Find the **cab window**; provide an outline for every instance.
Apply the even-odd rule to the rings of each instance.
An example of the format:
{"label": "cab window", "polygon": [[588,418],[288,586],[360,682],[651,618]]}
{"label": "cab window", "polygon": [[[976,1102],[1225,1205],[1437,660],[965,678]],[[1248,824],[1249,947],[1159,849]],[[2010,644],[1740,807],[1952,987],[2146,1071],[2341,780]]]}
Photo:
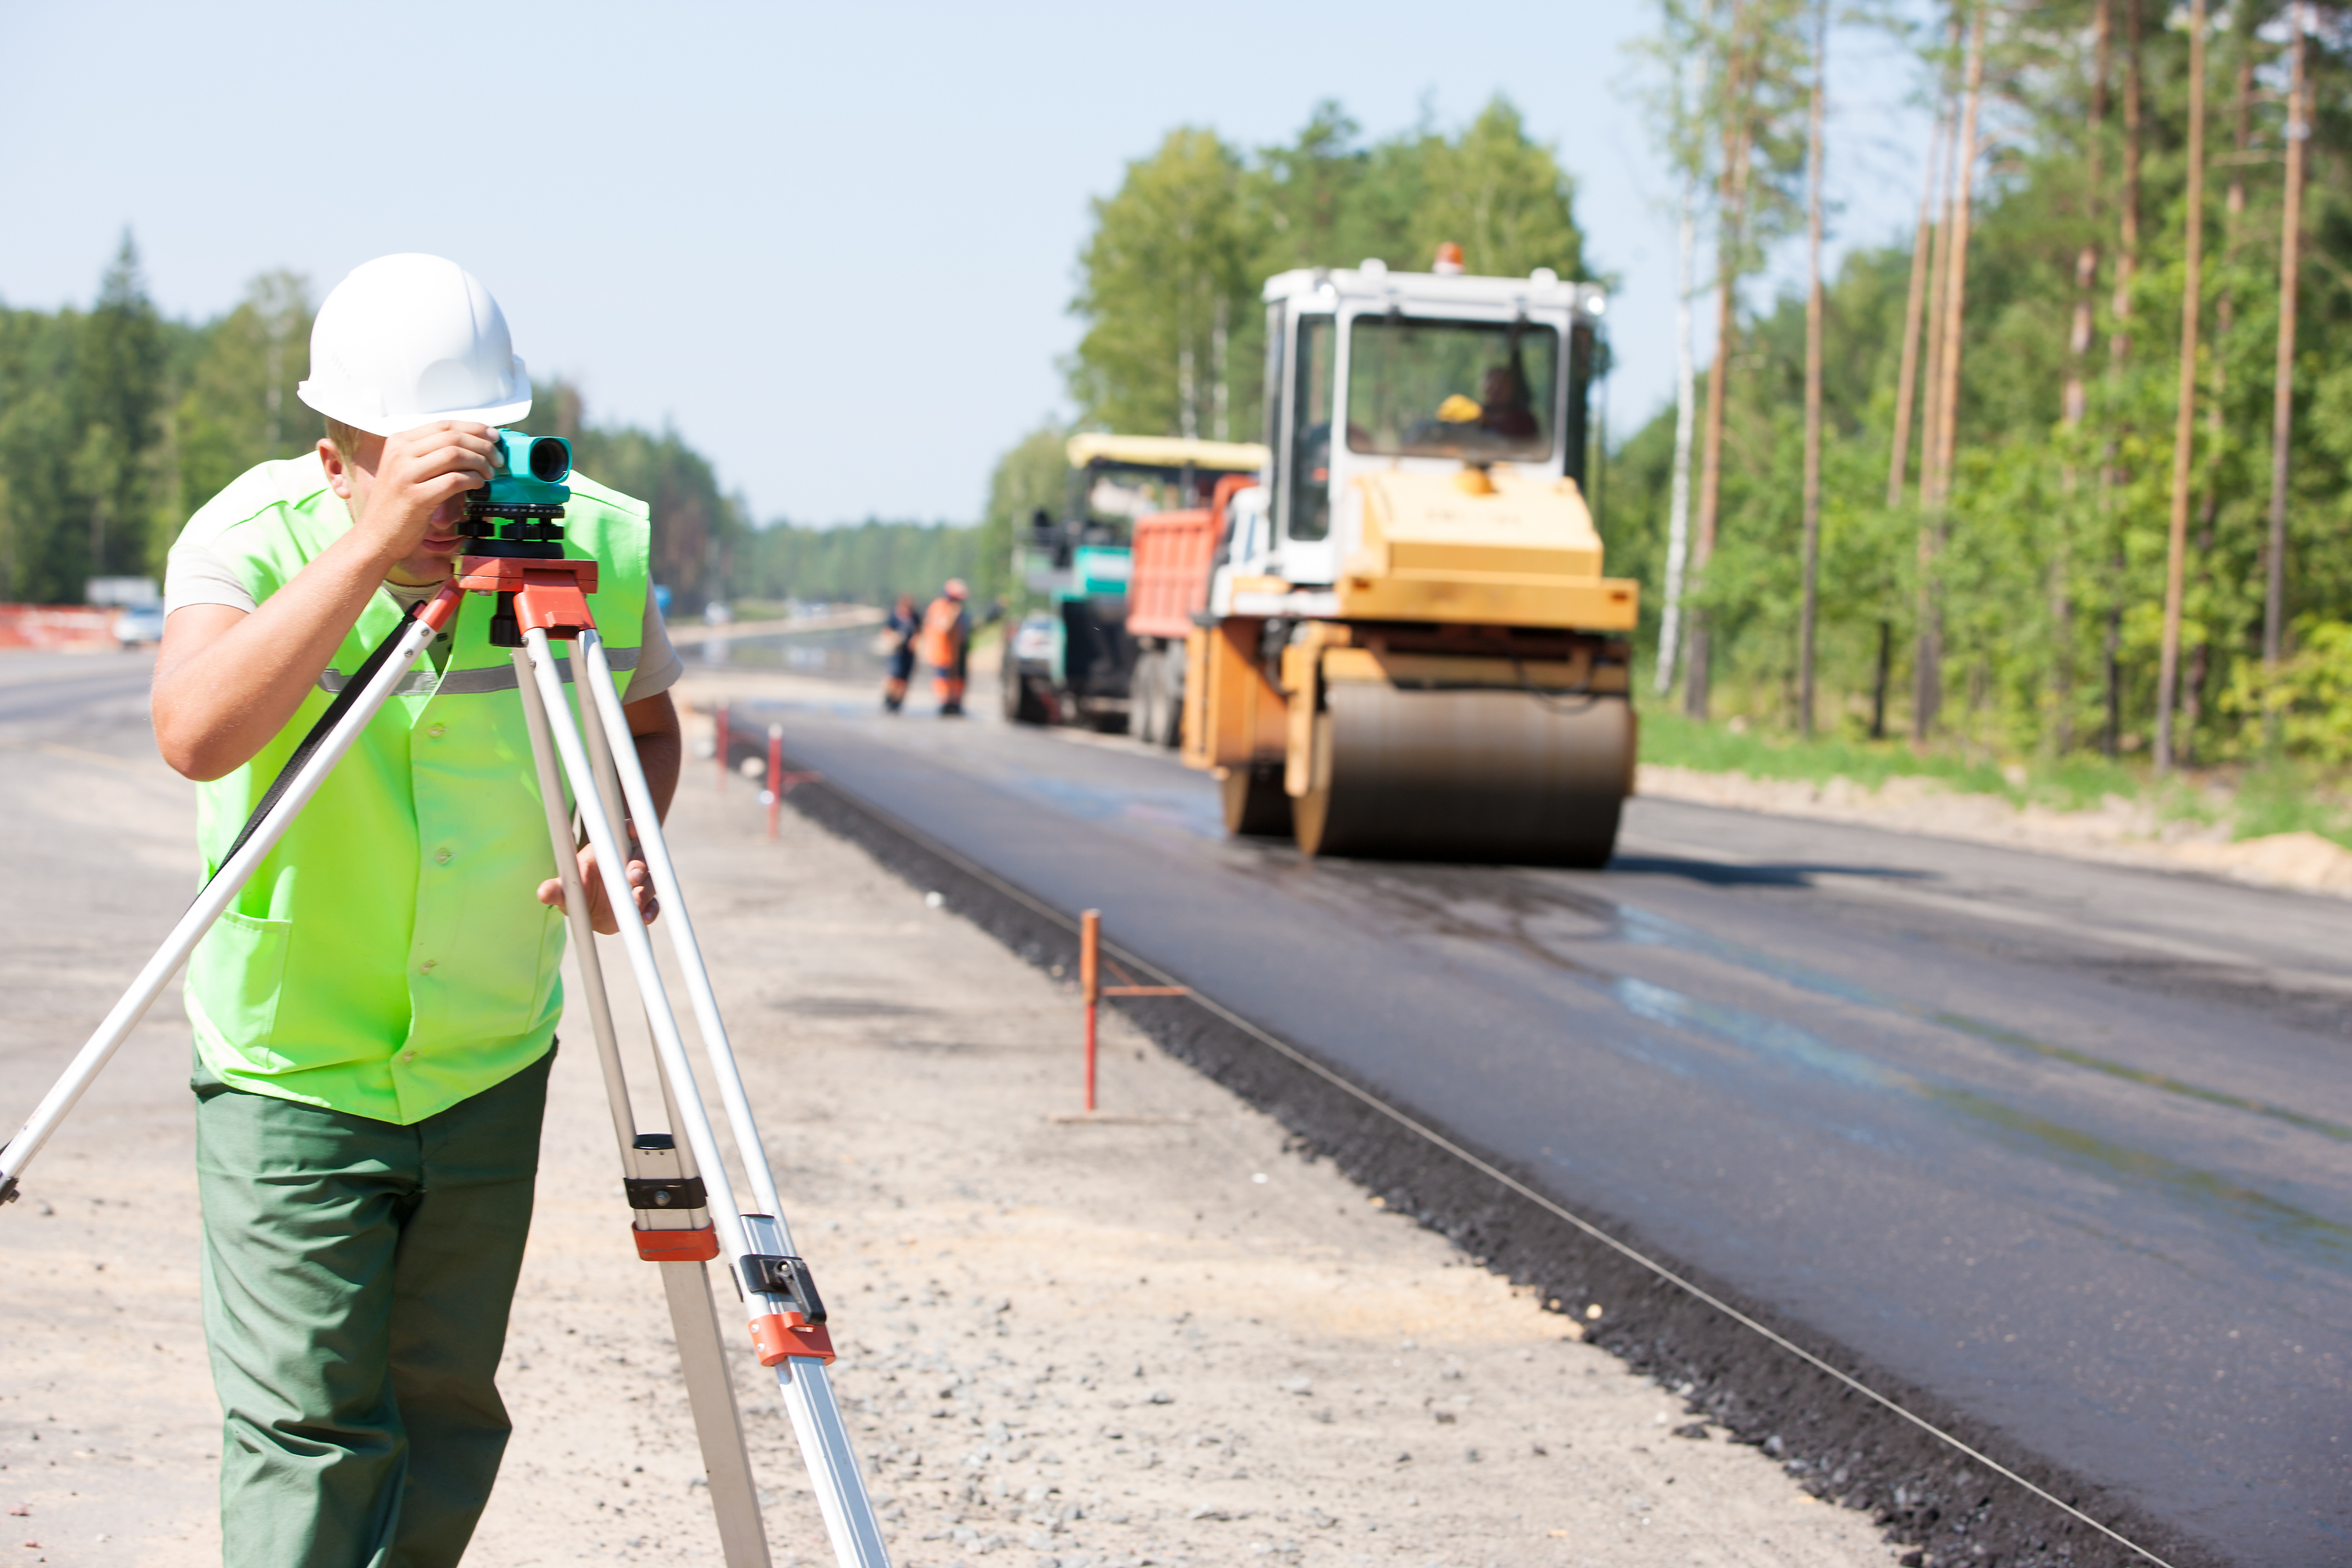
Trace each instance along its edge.
{"label": "cab window", "polygon": [[1329,468],[1337,331],[1333,316],[1301,316],[1297,324],[1290,430],[1284,532],[1289,539],[1311,542],[1327,538],[1329,529]]}
{"label": "cab window", "polygon": [[1486,322],[1421,319],[1396,314],[1359,317],[1350,324],[1348,440],[1349,451],[1369,455],[1453,458],[1469,461],[1547,459],[1553,453],[1559,343],[1556,329],[1527,321]]}

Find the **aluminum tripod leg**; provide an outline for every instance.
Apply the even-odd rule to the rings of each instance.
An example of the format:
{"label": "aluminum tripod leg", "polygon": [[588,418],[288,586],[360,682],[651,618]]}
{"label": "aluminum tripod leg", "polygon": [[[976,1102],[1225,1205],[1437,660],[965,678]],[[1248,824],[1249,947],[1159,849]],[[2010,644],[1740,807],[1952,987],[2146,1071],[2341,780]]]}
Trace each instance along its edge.
{"label": "aluminum tripod leg", "polygon": [[771,1206],[767,1215],[746,1215],[737,1204],[646,928],[628,915],[635,906],[617,824],[604,807],[583,738],[563,698],[560,671],[544,629],[525,631],[526,652],[560,759],[577,800],[641,994],[656,1054],[672,1089],[680,1140],[704,1174],[708,1205],[719,1245],[738,1273],[761,1361],[775,1369],[840,1568],[888,1568],[888,1556],[825,1372],[830,1342],[823,1339],[821,1307],[774,1206],[775,1189],[722,1028],[654,807],[600,644],[593,630],[580,633],[578,682],[583,710],[604,731],[701,1023],[704,1046],[755,1193]]}
{"label": "aluminum tripod leg", "polygon": [[[727,1568],[769,1568],[772,1560],[706,1269],[699,1259],[658,1262]],[[683,1156],[665,1137],[642,1138],[637,1132],[584,887],[582,882],[547,713],[527,657],[518,650],[513,660],[577,963],[624,1168],[627,1177],[655,1178],[670,1173],[662,1166]],[[681,1177],[695,1173],[688,1161],[677,1167]],[[675,1216],[691,1223],[694,1213]]]}
{"label": "aluminum tripod leg", "polygon": [[[583,711],[593,703],[609,737],[623,789],[695,1010],[704,1047],[755,1195],[767,1212],[743,1216],[749,1254],[792,1257],[795,1251],[690,919],[685,899],[635,746],[625,743],[626,723],[600,637],[591,628],[579,634],[577,682]],[[879,1568],[888,1558],[823,1360],[795,1356],[769,1361],[775,1371],[837,1558],[844,1568]],[[775,1305],[753,1305],[754,1324]]]}
{"label": "aluminum tripod leg", "polygon": [[411,662],[454,616],[461,596],[452,586],[432,600],[412,619],[359,700],[297,774],[273,809],[230,859],[214,876],[25,1123],[0,1149],[0,1204],[12,1200],[24,1170],[137,1025],[163,988],[408,674]]}

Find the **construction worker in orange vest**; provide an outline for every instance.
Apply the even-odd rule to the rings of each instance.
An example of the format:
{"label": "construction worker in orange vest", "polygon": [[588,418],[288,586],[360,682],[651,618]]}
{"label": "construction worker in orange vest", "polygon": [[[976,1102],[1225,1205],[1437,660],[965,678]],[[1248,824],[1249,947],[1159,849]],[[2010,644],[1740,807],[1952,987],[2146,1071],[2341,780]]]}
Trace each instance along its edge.
{"label": "construction worker in orange vest", "polygon": [[926,608],[918,641],[925,662],[932,667],[940,717],[961,716],[971,621],[966,612],[967,586],[960,578],[950,578],[944,585],[942,595]]}

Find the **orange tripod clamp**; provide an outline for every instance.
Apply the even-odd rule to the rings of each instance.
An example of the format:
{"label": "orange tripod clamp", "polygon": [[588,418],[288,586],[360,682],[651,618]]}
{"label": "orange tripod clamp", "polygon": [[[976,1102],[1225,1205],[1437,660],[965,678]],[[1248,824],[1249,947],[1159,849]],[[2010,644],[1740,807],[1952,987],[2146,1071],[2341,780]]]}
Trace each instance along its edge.
{"label": "orange tripod clamp", "polygon": [[597,589],[597,563],[592,559],[467,556],[464,560],[458,585],[467,591],[499,595],[502,619],[509,604],[514,623],[514,646],[520,646],[521,633],[540,628],[554,640],[570,640],[595,626],[584,597]]}

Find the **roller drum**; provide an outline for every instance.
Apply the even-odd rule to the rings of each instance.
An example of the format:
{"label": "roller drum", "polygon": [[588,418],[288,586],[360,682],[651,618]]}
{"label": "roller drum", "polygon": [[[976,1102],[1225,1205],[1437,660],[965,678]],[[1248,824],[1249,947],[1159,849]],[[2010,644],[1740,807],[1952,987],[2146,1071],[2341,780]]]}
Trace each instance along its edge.
{"label": "roller drum", "polygon": [[1238,837],[1281,837],[1293,833],[1292,802],[1284,791],[1282,763],[1239,764],[1229,772],[1222,785],[1223,817],[1228,832]]}
{"label": "roller drum", "polygon": [[1297,839],[1305,853],[1599,868],[1610,859],[1633,761],[1634,721],[1627,699],[1486,689],[1417,690],[1374,683],[1336,682],[1325,688],[1325,710],[1317,716],[1309,791],[1292,801]]}

